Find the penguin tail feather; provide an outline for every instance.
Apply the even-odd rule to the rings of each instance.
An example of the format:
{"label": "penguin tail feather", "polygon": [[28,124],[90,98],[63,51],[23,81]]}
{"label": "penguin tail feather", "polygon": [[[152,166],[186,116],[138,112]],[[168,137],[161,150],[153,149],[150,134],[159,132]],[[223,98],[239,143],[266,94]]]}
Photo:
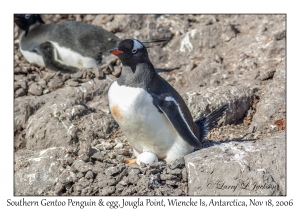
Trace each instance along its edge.
{"label": "penguin tail feather", "polygon": [[202,141],[204,140],[210,130],[215,127],[220,119],[224,114],[227,108],[228,108],[228,104],[225,104],[216,110],[212,112],[206,116],[205,117],[201,117],[197,120],[195,122],[197,125],[199,129],[199,140]]}
{"label": "penguin tail feather", "polygon": [[166,38],[164,39],[153,39],[142,41],[143,45],[147,48],[149,48],[153,45],[150,44],[157,44],[164,43],[164,44],[171,40],[171,38]]}

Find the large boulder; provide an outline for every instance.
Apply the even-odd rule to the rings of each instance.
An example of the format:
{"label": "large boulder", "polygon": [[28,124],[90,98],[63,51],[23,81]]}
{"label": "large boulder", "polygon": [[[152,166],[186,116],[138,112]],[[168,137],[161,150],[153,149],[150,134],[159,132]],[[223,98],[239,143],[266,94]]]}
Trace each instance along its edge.
{"label": "large boulder", "polygon": [[283,132],[271,137],[266,137],[257,141],[235,142],[235,141],[220,143],[214,143],[208,147],[185,156],[185,164],[187,168],[188,178],[188,185],[189,195],[277,195],[286,195],[286,139],[285,132]]}
{"label": "large boulder", "polygon": [[64,165],[63,160],[66,159],[67,151],[65,148],[53,147],[55,148],[50,148],[37,152],[30,151],[26,150],[20,150],[15,153],[14,184],[14,190],[15,196],[44,195],[54,195],[55,185],[58,180],[59,176],[64,169]]}
{"label": "large boulder", "polygon": [[39,96],[26,96],[15,99],[15,131],[16,137],[15,142],[15,147],[25,147],[33,151],[44,149],[51,147],[68,146],[74,146],[80,139],[84,139],[88,136],[93,138],[108,138],[118,127],[109,112],[108,107],[107,92],[110,82],[102,80],[95,80],[84,83],[78,87],[68,87],[62,88],[45,95]]}
{"label": "large boulder", "polygon": [[226,114],[225,121],[223,120],[224,124],[235,124],[241,121],[252,104],[254,96],[254,91],[250,88],[243,86],[226,86],[224,87],[219,86],[215,87],[208,87],[198,88],[193,91],[187,92],[184,98],[194,119],[198,119],[198,118],[208,114],[222,105],[227,104],[229,105]]}
{"label": "large boulder", "polygon": [[257,103],[256,112],[253,118],[250,129],[263,130],[272,130],[276,129],[283,130],[285,129],[286,113],[286,63],[284,58],[281,63],[276,70],[274,77],[272,82],[267,85],[264,92],[261,97],[261,101]]}

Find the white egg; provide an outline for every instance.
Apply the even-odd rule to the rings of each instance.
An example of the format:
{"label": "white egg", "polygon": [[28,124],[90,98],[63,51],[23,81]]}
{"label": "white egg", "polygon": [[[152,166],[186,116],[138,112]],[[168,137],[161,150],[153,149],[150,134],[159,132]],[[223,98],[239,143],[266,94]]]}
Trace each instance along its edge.
{"label": "white egg", "polygon": [[137,158],[137,163],[139,166],[141,162],[146,163],[144,164],[148,164],[150,165],[155,163],[158,162],[158,159],[156,155],[150,152],[144,152],[140,154]]}

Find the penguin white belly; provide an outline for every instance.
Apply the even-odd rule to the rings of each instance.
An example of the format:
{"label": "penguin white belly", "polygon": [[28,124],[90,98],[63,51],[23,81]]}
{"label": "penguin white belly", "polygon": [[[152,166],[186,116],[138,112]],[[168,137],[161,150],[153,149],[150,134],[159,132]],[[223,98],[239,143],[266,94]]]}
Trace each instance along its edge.
{"label": "penguin white belly", "polygon": [[[55,49],[54,54],[55,52],[55,60],[60,63],[64,65],[71,66],[78,68],[92,68],[96,66],[97,64],[96,60],[94,58],[86,57],[83,56],[78,53],[66,48],[62,47],[58,44],[54,42],[51,42],[53,45]],[[34,52],[27,51],[20,48],[20,50],[23,55],[28,62],[37,64],[37,65],[41,66],[45,66],[45,64],[42,56]]]}
{"label": "penguin white belly", "polygon": [[[33,63],[38,65],[39,66],[45,66],[45,64],[43,58],[40,54],[33,52],[25,50],[22,50],[21,43],[20,46],[19,48],[21,52],[24,57],[29,63]],[[23,37],[24,38],[25,33],[24,31],[22,32],[21,33],[19,37],[19,43],[23,42],[22,41]]]}
{"label": "penguin white belly", "polygon": [[30,63],[34,63],[40,66],[45,66],[44,61],[42,56],[36,53],[24,50],[23,51],[20,47],[20,50],[25,59]]}
{"label": "penguin white belly", "polygon": [[57,59],[57,61],[60,61],[61,59],[61,63],[62,63],[69,66],[73,66],[79,68],[92,68],[97,65],[96,60],[93,58],[89,57],[85,57],[78,53],[70,49],[61,46],[57,43],[52,41],[51,42],[56,50],[58,54],[58,55],[55,56],[58,57],[59,54],[60,59]]}
{"label": "penguin white belly", "polygon": [[142,88],[136,88],[118,85],[116,80],[111,86],[108,92],[109,104],[110,109],[113,116],[120,126],[130,144],[134,149],[135,153],[139,154],[145,151],[153,152],[160,159],[164,159],[169,163],[193,151],[193,147],[188,144],[180,137],[175,129],[164,114],[158,111],[158,108],[153,105],[153,97]]}

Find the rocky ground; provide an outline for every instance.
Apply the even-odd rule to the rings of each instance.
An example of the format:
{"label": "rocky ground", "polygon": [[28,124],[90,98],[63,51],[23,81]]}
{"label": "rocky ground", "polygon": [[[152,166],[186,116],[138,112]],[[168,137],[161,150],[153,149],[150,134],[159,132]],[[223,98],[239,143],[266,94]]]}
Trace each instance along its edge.
{"label": "rocky ground", "polygon": [[[140,40],[170,38],[166,43],[153,45],[149,50],[150,58],[159,74],[169,82],[183,97],[195,119],[210,112],[226,102],[230,104],[225,116],[209,134],[204,148],[175,161],[171,166],[161,161],[151,166],[126,165],[124,161],[134,157],[125,137],[112,117],[108,108],[107,93],[109,86],[120,73],[121,65],[115,58],[98,68],[81,70],[73,75],[57,73],[28,63],[19,52],[17,27],[15,27],[14,62],[14,139],[15,195],[250,195],[286,195],[285,155],[286,103],[286,15],[97,15],[42,15],[43,20],[47,23],[72,20],[81,21],[100,26],[114,33],[120,38],[136,38]],[[240,186],[233,191],[235,185]]]}

